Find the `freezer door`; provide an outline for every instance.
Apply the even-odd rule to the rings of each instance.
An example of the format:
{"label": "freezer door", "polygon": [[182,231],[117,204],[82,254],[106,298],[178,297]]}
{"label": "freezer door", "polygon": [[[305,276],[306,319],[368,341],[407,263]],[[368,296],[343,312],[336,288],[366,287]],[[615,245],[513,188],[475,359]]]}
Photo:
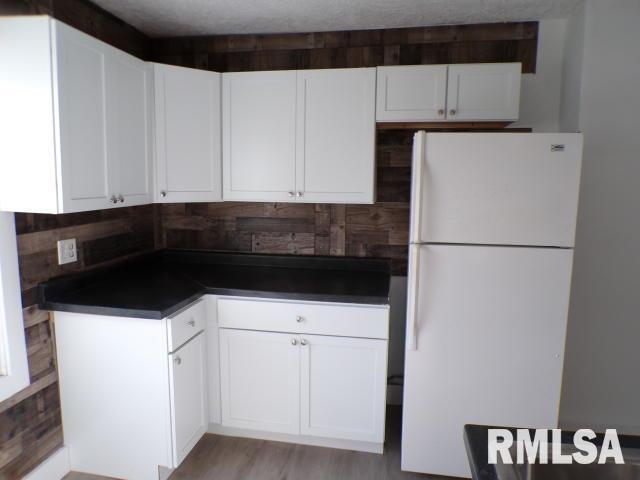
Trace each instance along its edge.
{"label": "freezer door", "polygon": [[463,440],[463,427],[466,423],[549,428],[557,426],[572,259],[572,251],[567,249],[438,245],[422,245],[419,250],[416,328],[417,350],[406,350],[402,442],[402,470],[440,475],[471,477]]}
{"label": "freezer door", "polygon": [[574,242],[582,147],[582,134],[476,133],[426,133],[426,153],[421,158],[424,163],[418,185],[416,180],[413,185],[414,191],[421,191],[419,205],[413,205],[414,212],[418,209],[419,239],[412,237],[410,241],[476,244],[555,246],[572,247]]}

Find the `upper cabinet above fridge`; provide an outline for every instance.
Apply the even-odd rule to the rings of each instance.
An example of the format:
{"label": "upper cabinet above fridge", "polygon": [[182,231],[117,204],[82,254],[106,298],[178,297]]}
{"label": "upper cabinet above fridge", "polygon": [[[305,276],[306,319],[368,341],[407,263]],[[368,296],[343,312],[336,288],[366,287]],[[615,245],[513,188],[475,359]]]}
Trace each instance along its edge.
{"label": "upper cabinet above fridge", "polygon": [[3,134],[0,144],[0,204],[4,210],[43,213],[67,213],[149,203],[151,161],[151,70],[146,63],[47,16],[0,18],[0,62],[2,69],[0,81],[0,130]]}
{"label": "upper cabinet above fridge", "polygon": [[518,119],[519,111],[521,72],[521,63],[492,63],[486,64],[425,65],[377,67],[377,104],[376,121],[381,122],[457,122],[480,121],[514,121]]}

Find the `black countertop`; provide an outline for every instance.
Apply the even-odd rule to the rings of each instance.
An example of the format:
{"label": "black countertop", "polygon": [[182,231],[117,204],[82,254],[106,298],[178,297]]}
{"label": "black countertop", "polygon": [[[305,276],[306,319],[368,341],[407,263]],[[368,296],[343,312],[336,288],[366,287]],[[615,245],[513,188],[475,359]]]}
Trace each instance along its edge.
{"label": "black countertop", "polygon": [[169,316],[203,295],[209,294],[368,304],[389,304],[390,263],[385,259],[234,254],[191,250],[163,250],[113,268],[56,278],[39,285],[39,307],[48,310],[141,318],[160,319]]}

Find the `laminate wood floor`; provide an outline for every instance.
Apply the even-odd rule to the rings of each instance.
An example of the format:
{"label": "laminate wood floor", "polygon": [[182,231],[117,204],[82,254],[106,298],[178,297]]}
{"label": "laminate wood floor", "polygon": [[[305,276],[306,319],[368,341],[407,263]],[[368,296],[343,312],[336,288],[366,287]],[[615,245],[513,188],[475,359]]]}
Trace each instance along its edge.
{"label": "laminate wood floor", "polygon": [[[400,467],[400,450],[401,410],[397,407],[388,407],[385,453],[381,455],[377,454],[260,440],[206,434],[177,470],[171,475],[170,480],[348,480],[380,480],[443,479],[445,478],[401,472]],[[66,476],[64,480],[109,480],[103,477],[72,472]]]}

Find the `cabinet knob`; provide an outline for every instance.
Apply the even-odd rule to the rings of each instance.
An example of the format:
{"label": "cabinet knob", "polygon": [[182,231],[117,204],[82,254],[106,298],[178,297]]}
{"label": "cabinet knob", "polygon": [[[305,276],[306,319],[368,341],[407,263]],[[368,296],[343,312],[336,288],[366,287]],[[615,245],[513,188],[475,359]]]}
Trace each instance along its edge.
{"label": "cabinet knob", "polygon": [[109,201],[111,202],[109,203],[115,204],[119,201],[118,200],[115,195],[112,195]]}
{"label": "cabinet knob", "polygon": [[299,191],[297,192],[296,193],[296,197],[300,197],[303,196],[304,193],[300,191]]}
{"label": "cabinet knob", "polygon": [[449,112],[450,115],[456,115],[457,112],[456,109],[451,109]]}
{"label": "cabinet knob", "polygon": [[118,200],[122,203],[124,203],[125,199],[121,193],[118,197]]}
{"label": "cabinet knob", "polygon": [[296,346],[298,342],[297,341],[295,338],[291,340],[291,344],[294,346]]}
{"label": "cabinet knob", "polygon": [[295,194],[295,192],[291,191],[289,191],[288,194],[289,197],[293,197]]}
{"label": "cabinet knob", "polygon": [[303,317],[299,315],[297,316],[296,317],[296,322],[301,323],[304,321],[304,317]]}
{"label": "cabinet knob", "polygon": [[196,323],[194,319],[190,319],[187,323],[189,326],[194,327],[195,327],[195,323]]}
{"label": "cabinet knob", "polygon": [[174,362],[178,365],[179,365],[183,362],[182,361],[180,356],[176,356],[174,359]]}
{"label": "cabinet knob", "polygon": [[165,197],[167,196],[167,192],[163,190],[161,191],[160,192],[160,196],[164,198]]}
{"label": "cabinet knob", "polygon": [[444,109],[438,109],[437,114],[440,116],[444,115],[444,111],[445,113]]}
{"label": "cabinet knob", "polygon": [[301,339],[300,343],[302,346],[306,346],[308,344],[307,340],[303,339]]}

